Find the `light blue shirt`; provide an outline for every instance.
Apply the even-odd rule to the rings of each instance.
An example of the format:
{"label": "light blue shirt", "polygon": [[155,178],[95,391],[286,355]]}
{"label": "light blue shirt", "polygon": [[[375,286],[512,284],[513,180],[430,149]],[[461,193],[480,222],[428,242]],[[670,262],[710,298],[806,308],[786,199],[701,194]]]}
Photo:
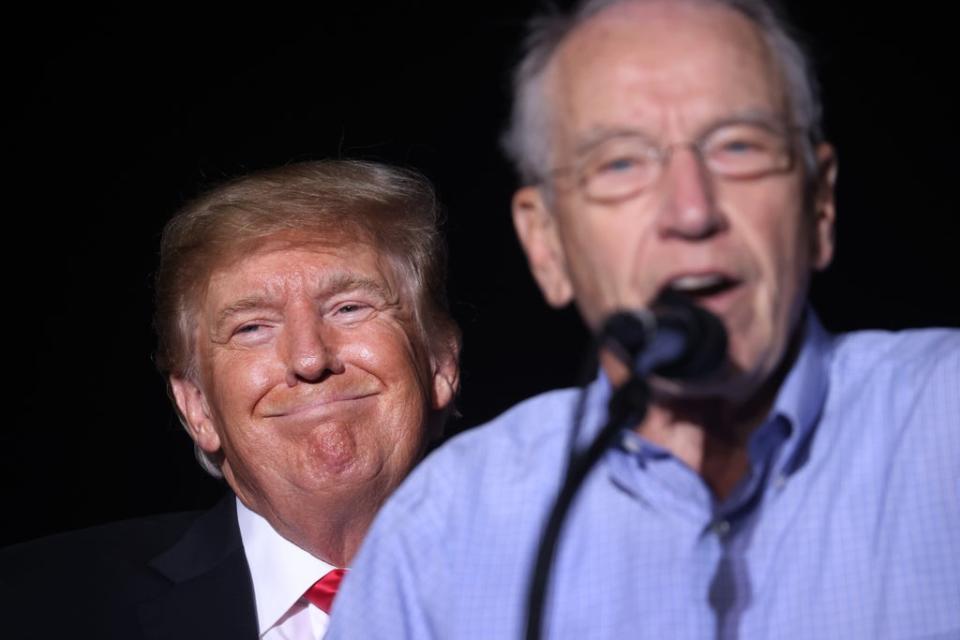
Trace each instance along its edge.
{"label": "light blue shirt", "polygon": [[[767,418],[748,442],[752,468],[730,497],[719,504],[698,475],[669,453],[626,431],[620,447],[610,450],[589,475],[566,522],[555,564],[546,614],[548,638],[766,639],[771,638],[960,638],[960,330],[863,332],[831,337],[809,313],[804,345]],[[561,481],[577,390],[561,390],[527,400],[489,424],[454,439],[417,468],[380,513],[338,597],[328,639],[522,639],[529,576],[544,521]],[[610,385],[602,376],[589,389],[584,434],[596,433],[603,421]]]}

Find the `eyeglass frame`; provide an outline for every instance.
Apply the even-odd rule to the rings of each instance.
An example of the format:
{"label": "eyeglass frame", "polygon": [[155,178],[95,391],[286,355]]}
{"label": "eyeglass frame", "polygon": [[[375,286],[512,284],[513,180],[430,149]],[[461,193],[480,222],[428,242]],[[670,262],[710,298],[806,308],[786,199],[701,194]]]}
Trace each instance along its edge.
{"label": "eyeglass frame", "polygon": [[[646,191],[660,179],[676,148],[689,148],[711,176],[733,180],[751,180],[777,173],[788,173],[795,167],[799,150],[794,136],[809,133],[809,127],[796,125],[784,125],[779,122],[773,122],[766,118],[733,118],[714,123],[695,139],[675,142],[668,145],[655,144],[651,136],[636,130],[620,130],[608,131],[581,145],[576,154],[581,158],[571,165],[558,167],[548,171],[541,182],[572,174],[576,179],[578,189],[590,200],[601,203],[614,204],[634,198]],[[625,138],[641,139],[646,145],[655,164],[651,179],[623,195],[607,197],[598,197],[590,193],[587,183],[590,178],[585,167],[592,152],[610,141]],[[766,130],[781,138],[784,144],[785,157],[783,165],[741,174],[726,174],[711,165],[704,149],[712,136],[726,129],[738,126],[748,126]]]}

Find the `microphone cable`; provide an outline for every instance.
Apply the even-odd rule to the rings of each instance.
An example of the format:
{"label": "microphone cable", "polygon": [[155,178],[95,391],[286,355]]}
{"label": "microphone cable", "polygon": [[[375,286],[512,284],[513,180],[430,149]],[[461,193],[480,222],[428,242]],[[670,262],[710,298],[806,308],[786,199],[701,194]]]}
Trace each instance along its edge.
{"label": "microphone cable", "polygon": [[[622,312],[614,314],[607,320],[601,333],[591,339],[581,372],[582,385],[577,399],[569,443],[565,478],[543,531],[528,591],[525,640],[540,640],[543,617],[552,566],[563,524],[583,481],[608,448],[614,444],[623,428],[643,421],[649,404],[650,390],[645,378],[651,372],[678,378],[695,378],[716,370],[725,359],[727,343],[726,333],[720,320],[685,297],[667,292],[651,305],[654,310],[641,313]],[[632,374],[629,380],[613,392],[608,403],[607,420],[588,448],[580,453],[577,446],[585,414],[589,380],[599,367],[598,351],[605,345],[613,347],[619,357],[630,361]],[[663,323],[662,329],[658,329],[655,317]],[[663,331],[661,339],[657,340],[657,330]]]}
{"label": "microphone cable", "polygon": [[[610,401],[609,419],[586,451],[578,452],[576,448],[583,421],[588,393],[588,386],[583,386],[580,390],[574,417],[565,479],[543,531],[528,593],[526,635],[526,640],[540,640],[543,615],[550,575],[558,541],[566,517],[583,480],[609,447],[613,445],[627,420],[638,422],[644,418],[649,391],[646,382],[634,375],[630,380],[614,393]],[[585,363],[597,363],[596,352],[600,341],[594,340],[594,347],[584,360]],[[594,372],[598,365],[594,364]]]}

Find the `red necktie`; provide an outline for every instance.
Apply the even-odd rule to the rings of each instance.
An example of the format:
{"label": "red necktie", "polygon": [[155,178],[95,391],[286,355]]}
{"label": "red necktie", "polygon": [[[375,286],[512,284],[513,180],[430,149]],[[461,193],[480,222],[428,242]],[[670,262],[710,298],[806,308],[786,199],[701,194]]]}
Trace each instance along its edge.
{"label": "red necktie", "polygon": [[329,614],[332,603],[344,574],[347,570],[338,568],[330,571],[307,590],[304,595],[307,600],[325,612]]}

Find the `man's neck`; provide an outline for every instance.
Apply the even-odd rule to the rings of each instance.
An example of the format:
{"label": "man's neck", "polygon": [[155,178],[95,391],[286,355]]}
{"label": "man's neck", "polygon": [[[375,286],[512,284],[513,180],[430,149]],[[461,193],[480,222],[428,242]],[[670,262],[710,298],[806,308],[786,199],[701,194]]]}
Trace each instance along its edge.
{"label": "man's neck", "polygon": [[338,567],[347,567],[352,559],[373,519],[373,513],[362,515],[363,511],[359,509],[348,517],[337,518],[335,514],[323,512],[311,513],[309,509],[300,511],[285,519],[279,514],[273,513],[266,517],[273,527],[282,535],[316,557]]}
{"label": "man's neck", "polygon": [[230,475],[225,474],[227,480],[239,498],[250,510],[260,514],[280,535],[317,558],[337,567],[348,567],[373,519],[380,504],[361,504],[362,501],[352,500],[350,504],[338,504],[331,500],[319,501],[305,497],[300,499],[284,497],[270,501],[246,494],[233,483]]}
{"label": "man's neck", "polygon": [[653,443],[666,449],[700,475],[717,498],[721,500],[728,496],[749,468],[747,441],[760,420],[735,420],[729,408],[724,407],[722,401],[712,400],[684,403],[682,410],[667,403],[651,403],[645,419],[637,428],[637,432]]}
{"label": "man's neck", "polygon": [[[802,332],[798,332],[777,370],[745,399],[735,400],[723,396],[713,397],[668,396],[653,390],[650,404],[643,422],[636,427],[637,432],[651,442],[665,448],[699,475],[719,500],[727,498],[749,469],[748,443],[751,435],[767,417],[773,406],[780,387],[795,359],[799,346],[799,337]],[[604,368],[614,385],[622,384],[629,372],[609,358],[601,356]]]}

